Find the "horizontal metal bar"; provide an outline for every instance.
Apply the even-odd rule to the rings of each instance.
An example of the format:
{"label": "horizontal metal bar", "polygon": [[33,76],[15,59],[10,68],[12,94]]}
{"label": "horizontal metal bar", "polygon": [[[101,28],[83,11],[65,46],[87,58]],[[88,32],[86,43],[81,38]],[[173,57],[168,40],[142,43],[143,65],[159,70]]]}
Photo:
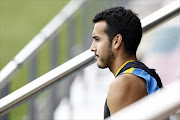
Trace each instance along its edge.
{"label": "horizontal metal bar", "polygon": [[150,31],[154,29],[168,21],[180,14],[180,1],[178,0],[177,0],[173,2],[157,11],[148,16],[141,20],[141,22],[143,30],[143,34],[145,34]]}
{"label": "horizontal metal bar", "polygon": [[56,16],[40,31],[40,33],[35,36],[20,52],[15,56],[13,60],[8,63],[0,72],[0,89],[2,89],[4,85],[8,83],[8,79],[14,74],[21,65],[25,63],[29,58],[35,54],[35,53],[48,39],[49,38],[67,21],[86,1],[87,0],[71,0],[60,12],[57,16]]}
{"label": "horizontal metal bar", "polygon": [[15,60],[11,61],[0,71],[0,90],[8,83],[8,79],[7,76],[12,74],[12,72],[16,70],[17,68],[18,70],[18,65],[15,61]]}
{"label": "horizontal metal bar", "polygon": [[[117,113],[112,116],[111,115],[111,120],[127,120],[131,119],[142,120],[163,120],[169,117],[169,115],[174,114],[179,108],[180,110],[180,79],[179,79],[177,80],[176,80],[168,86],[151,95],[147,96],[136,102],[121,110]],[[107,120],[109,120],[108,118]]]}
{"label": "horizontal metal bar", "polygon": [[[87,50],[87,51],[81,54],[67,62],[51,71],[42,76],[41,77],[26,85],[10,94],[0,100],[0,114],[7,113],[8,111],[9,110],[26,100],[32,96],[38,93],[43,91],[45,89],[58,81],[60,81],[65,77],[72,74],[73,73],[79,71],[80,69],[85,67],[94,62],[94,54],[89,50]],[[154,17],[155,16],[152,15],[148,16],[148,19],[154,19]],[[155,22],[160,24],[162,19],[156,19],[158,20],[153,22]],[[148,25],[148,24],[142,23],[143,27],[149,26]],[[163,17],[165,18],[162,20],[168,22],[164,19],[168,19],[165,17]],[[150,29],[152,28],[148,27],[146,28]],[[179,7],[176,9],[179,9],[180,5]],[[162,10],[164,11],[164,7]],[[174,14],[173,12],[170,14]],[[159,24],[155,24],[153,25],[157,25]],[[161,11],[160,9],[158,12]],[[153,26],[152,26],[153,28],[155,27]],[[142,22],[144,21],[143,19]],[[170,9],[169,7],[168,9]],[[174,15],[173,17],[175,17]],[[146,19],[145,17],[144,19]],[[145,32],[144,30],[143,32]]]}
{"label": "horizontal metal bar", "polygon": [[88,50],[77,56],[65,63],[49,72],[33,81],[19,89],[8,95],[0,100],[0,115],[1,115],[6,112],[7,112],[8,109],[11,109],[16,106],[20,103],[37,93],[41,92],[45,89],[57,82],[62,80],[64,77],[72,75],[74,73],[79,71],[83,68],[94,62],[95,62],[95,58],[94,53],[89,50]]}

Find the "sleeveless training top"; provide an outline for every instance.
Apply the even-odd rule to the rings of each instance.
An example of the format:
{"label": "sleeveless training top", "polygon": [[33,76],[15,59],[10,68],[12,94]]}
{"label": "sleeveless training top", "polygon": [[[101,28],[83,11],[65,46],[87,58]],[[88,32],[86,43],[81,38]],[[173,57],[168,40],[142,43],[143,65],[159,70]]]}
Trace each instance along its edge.
{"label": "sleeveless training top", "polygon": [[[150,69],[145,65],[141,62],[139,61],[135,62],[131,61],[129,61],[125,63],[120,67],[115,76],[116,77],[125,73],[130,73],[135,75],[139,77],[144,79],[146,82],[146,86],[148,94],[150,94],[154,92],[160,88],[162,87],[162,85],[161,81],[159,77],[156,73],[154,69]],[[110,112],[108,107],[107,104],[107,98],[105,103],[104,110],[104,119],[110,116]]]}

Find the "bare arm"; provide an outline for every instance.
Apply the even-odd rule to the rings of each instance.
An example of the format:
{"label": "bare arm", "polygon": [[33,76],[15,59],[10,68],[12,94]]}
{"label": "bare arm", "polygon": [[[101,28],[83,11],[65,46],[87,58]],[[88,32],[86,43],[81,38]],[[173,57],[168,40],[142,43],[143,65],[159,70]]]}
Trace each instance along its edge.
{"label": "bare arm", "polygon": [[147,95],[146,84],[145,80],[143,80],[143,79],[131,74],[122,74],[124,75],[119,76],[113,80],[110,86],[107,99],[107,102],[111,115],[117,112],[123,108],[138,100],[143,97]]}

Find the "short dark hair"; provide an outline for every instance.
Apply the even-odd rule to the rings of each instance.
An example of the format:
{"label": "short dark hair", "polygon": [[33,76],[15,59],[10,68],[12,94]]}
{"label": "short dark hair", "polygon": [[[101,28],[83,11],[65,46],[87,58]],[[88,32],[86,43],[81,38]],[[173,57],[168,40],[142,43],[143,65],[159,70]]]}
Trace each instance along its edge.
{"label": "short dark hair", "polygon": [[124,48],[127,54],[132,55],[136,54],[137,48],[141,40],[142,34],[142,29],[140,20],[137,15],[137,14],[128,9],[124,9],[126,8],[119,6],[121,7],[116,7],[105,10],[96,14],[93,20],[93,23],[100,22],[98,21],[104,20],[107,24],[107,29],[106,27],[105,32],[108,36],[111,43],[112,41],[112,40],[117,34],[121,34],[122,35],[122,39],[124,43]]}

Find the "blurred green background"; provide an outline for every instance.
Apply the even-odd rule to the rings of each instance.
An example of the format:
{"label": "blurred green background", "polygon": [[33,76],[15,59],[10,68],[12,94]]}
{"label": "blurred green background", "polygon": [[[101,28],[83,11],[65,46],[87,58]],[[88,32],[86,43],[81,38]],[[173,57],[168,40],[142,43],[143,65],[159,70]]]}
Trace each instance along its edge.
{"label": "blurred green background", "polygon": [[[10,61],[11,61],[16,54],[30,41],[31,41],[34,36],[39,33],[42,28],[57,14],[58,14],[63,7],[70,1],[68,0],[0,0],[0,70]],[[37,53],[38,69],[38,76],[40,76],[45,73],[49,71],[49,50],[50,45],[46,42]],[[10,84],[10,93],[28,83],[28,70],[29,64],[26,64],[22,66],[22,67],[12,78]],[[28,114],[28,109],[27,107],[28,103],[26,103],[17,108],[12,110],[9,114],[9,119],[12,120],[20,120]],[[61,39],[62,50],[61,51],[62,53],[61,60],[57,62],[59,62],[59,64],[65,61],[66,59],[66,54],[65,45],[63,44],[67,44],[64,38],[62,41]],[[66,33],[67,25],[64,25],[64,29],[59,33],[65,38],[66,37]]]}

